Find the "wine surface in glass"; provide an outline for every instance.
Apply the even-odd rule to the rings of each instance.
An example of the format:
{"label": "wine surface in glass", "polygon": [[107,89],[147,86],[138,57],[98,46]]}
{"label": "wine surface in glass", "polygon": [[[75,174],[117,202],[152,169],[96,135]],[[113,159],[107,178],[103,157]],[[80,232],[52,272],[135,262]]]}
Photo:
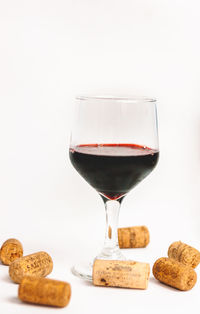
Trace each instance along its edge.
{"label": "wine surface in glass", "polygon": [[70,148],[70,158],[74,167],[84,179],[100,193],[107,198],[111,200],[115,200],[121,197],[127,193],[140,182],[153,170],[157,163],[160,151],[146,147],[134,144],[84,144]]}

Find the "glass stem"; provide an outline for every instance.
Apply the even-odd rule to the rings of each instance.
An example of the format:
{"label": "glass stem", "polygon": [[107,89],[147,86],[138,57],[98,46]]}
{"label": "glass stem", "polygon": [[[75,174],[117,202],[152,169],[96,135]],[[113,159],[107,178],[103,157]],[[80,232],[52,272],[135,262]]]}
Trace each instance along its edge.
{"label": "glass stem", "polygon": [[117,231],[118,225],[118,220],[120,208],[120,203],[117,201],[113,200],[109,200],[105,203],[106,217],[106,231],[105,238],[104,247],[113,248],[115,248],[117,245],[118,247],[118,235]]}
{"label": "glass stem", "polygon": [[121,252],[119,248],[118,239],[118,220],[120,208],[120,201],[116,200],[105,200],[104,203],[105,203],[106,217],[106,231],[104,245],[103,249],[99,255],[98,254],[97,258],[106,259],[125,259]]}

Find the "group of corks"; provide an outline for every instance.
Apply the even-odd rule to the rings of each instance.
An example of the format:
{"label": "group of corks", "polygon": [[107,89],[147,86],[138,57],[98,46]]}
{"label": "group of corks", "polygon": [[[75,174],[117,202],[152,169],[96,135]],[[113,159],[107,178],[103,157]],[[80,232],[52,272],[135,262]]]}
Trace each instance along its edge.
{"label": "group of corks", "polygon": [[184,291],[192,289],[196,283],[197,279],[197,275],[194,270],[200,262],[200,252],[194,248],[180,241],[178,241],[171,244],[168,250],[168,258],[166,257],[159,258],[154,264],[153,269],[153,274],[155,278],[163,283]]}
{"label": "group of corks", "polygon": [[[156,279],[165,284],[183,291],[192,289],[196,283],[197,279],[197,275],[194,269],[200,262],[200,252],[194,248],[180,241],[171,244],[168,250],[168,257],[159,258],[153,265],[153,274]],[[133,261],[95,260],[93,267],[93,282],[95,285],[106,286],[111,286],[140,289],[147,289],[150,275],[150,265],[146,263],[142,263]],[[118,229],[119,248],[141,248],[147,246],[150,238],[148,229],[144,226],[139,226],[135,227],[123,228]]]}
{"label": "group of corks", "polygon": [[[9,266],[9,275],[13,282],[19,283],[18,296],[21,301],[36,304],[64,307],[69,303],[71,295],[71,287],[69,283],[62,281],[44,278],[51,273],[53,268],[53,261],[49,254],[45,252],[39,252],[24,256],[22,244],[17,239],[9,239],[3,243],[0,252],[0,259],[3,264]],[[155,262],[153,268],[153,274],[156,279],[163,283],[171,286],[180,290],[189,290],[195,285],[197,278],[194,268],[200,263],[200,252],[194,248],[179,241],[171,244],[168,250],[168,257],[162,257]],[[150,265],[146,263],[137,262],[129,260],[109,260],[95,259],[93,266],[93,284],[99,286],[105,286],[131,288],[138,289],[147,289],[150,275]],[[147,246],[150,238],[148,229],[144,226],[134,226],[136,227],[118,228],[118,236],[120,248],[141,248]]]}
{"label": "group of corks", "polygon": [[51,273],[53,268],[53,263],[52,259],[48,253],[44,252],[40,252],[34,253],[23,257],[23,246],[18,240],[14,239],[9,239],[3,243],[0,252],[0,259],[3,264],[9,266],[9,276],[15,283],[19,284],[18,295],[19,299],[25,302],[37,304],[53,306],[60,307],[65,307],[69,302],[71,295],[71,287],[69,283],[62,281],[50,279],[45,277]]}

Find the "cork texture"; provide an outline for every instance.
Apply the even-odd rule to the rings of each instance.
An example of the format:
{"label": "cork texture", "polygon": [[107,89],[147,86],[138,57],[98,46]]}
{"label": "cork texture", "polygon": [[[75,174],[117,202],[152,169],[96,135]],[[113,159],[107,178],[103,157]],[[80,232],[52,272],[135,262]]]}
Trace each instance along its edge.
{"label": "cork texture", "polygon": [[0,253],[0,258],[1,262],[5,265],[9,265],[14,261],[19,258],[23,256],[23,247],[21,243],[17,239],[13,239],[11,238],[4,242],[1,248]]}
{"label": "cork texture", "polygon": [[171,244],[168,250],[168,254],[169,258],[172,258],[186,265],[190,266],[195,269],[200,262],[200,252],[196,249],[186,244],[181,242],[182,241],[178,241]]}
{"label": "cork texture", "polygon": [[147,289],[148,285],[149,278],[150,272],[150,268],[149,264],[136,262],[134,261],[104,260],[96,259],[93,265],[93,284],[99,286],[104,286],[121,287],[126,288],[143,289]]}
{"label": "cork texture", "polygon": [[58,307],[65,307],[69,303],[71,295],[71,287],[69,283],[65,282],[46,278],[41,278],[25,276],[22,280],[19,286],[18,292],[18,296],[21,301],[36,304],[46,305]]}
{"label": "cork texture", "polygon": [[153,274],[156,279],[165,284],[184,291],[192,289],[196,283],[197,279],[197,277],[196,273],[192,268],[181,263],[173,259],[162,257],[155,262],[153,268]]}
{"label": "cork texture", "polygon": [[119,247],[122,248],[141,248],[145,247],[149,244],[150,238],[150,236],[148,228],[145,226],[132,226],[134,227],[118,228],[118,235]]}
{"label": "cork texture", "polygon": [[32,276],[40,277],[44,277],[51,273],[51,272],[53,268],[53,262],[50,256],[45,252],[38,252],[33,254],[22,257],[16,260],[12,263],[11,264],[9,268],[9,273],[10,277],[14,282],[19,283],[20,283],[23,277],[27,275]]}

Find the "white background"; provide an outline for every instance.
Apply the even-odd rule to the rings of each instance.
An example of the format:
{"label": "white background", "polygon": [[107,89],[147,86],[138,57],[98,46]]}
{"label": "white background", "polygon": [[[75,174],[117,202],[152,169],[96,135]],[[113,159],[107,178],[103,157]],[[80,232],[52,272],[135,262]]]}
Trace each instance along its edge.
{"label": "white background", "polygon": [[[70,268],[74,262],[84,259],[96,253],[103,242],[105,218],[102,200],[97,194],[73,169],[68,159],[68,149],[75,95],[83,93],[138,94],[158,97],[159,130],[161,155],[157,169],[125,198],[120,215],[120,226],[147,225],[151,234],[151,241],[147,249],[126,250],[125,254],[132,259],[153,263],[158,257],[166,256],[168,247],[173,241],[181,240],[200,249],[200,79],[200,49],[199,40],[200,18],[200,5],[198,0],[56,0],[0,0],[0,212],[0,237],[1,243],[10,237],[18,238],[24,245],[25,255],[40,250],[48,251],[54,259],[54,270],[50,277],[68,281],[72,284],[72,297],[69,306],[64,309],[59,309],[23,304],[17,299],[17,286],[9,280],[7,267],[0,264],[0,313],[43,313],[60,311],[67,313],[138,313],[188,313],[192,306],[197,309],[200,304],[199,297],[200,280],[190,292],[181,292],[160,284],[151,277],[148,290],[144,291],[94,287],[71,275]],[[198,277],[200,272],[197,267]]]}

